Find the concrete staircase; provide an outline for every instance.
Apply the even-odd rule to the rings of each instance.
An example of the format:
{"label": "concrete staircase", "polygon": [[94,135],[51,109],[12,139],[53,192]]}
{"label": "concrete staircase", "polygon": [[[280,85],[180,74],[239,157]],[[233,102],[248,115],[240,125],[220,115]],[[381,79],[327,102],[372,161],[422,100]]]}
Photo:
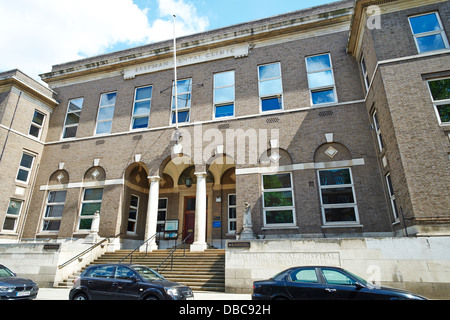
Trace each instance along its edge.
{"label": "concrete staircase", "polygon": [[[208,249],[201,253],[197,253],[186,250],[184,255],[183,249],[178,249],[173,256],[173,265],[171,271],[171,257],[166,261],[159,271],[166,279],[188,285],[193,291],[208,291],[225,292],[225,250],[221,249]],[[132,262],[134,264],[146,265],[155,270],[168,256],[172,250],[157,250],[147,254],[138,252],[133,253]],[[105,254],[92,262],[90,265],[108,263],[117,263],[129,254],[132,250],[119,250],[114,252]],[[74,280],[78,277],[85,268],[71,276],[63,282],[60,282],[57,287],[62,288],[71,288]],[[130,258],[126,258],[128,259],[122,263],[130,263]]]}

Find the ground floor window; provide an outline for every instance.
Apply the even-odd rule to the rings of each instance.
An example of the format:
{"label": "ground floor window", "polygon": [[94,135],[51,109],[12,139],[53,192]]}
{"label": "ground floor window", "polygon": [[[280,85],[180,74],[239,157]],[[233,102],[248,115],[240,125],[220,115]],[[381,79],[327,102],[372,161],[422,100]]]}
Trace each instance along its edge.
{"label": "ground floor window", "polygon": [[343,169],[321,170],[318,171],[321,205],[324,224],[338,224],[359,223],[352,176],[350,168],[344,168]]}
{"label": "ground floor window", "polygon": [[103,192],[103,188],[91,188],[89,189],[85,189],[83,193],[83,197],[80,214],[79,230],[90,230],[93,218],[96,211],[100,212],[102,201]]}
{"label": "ground floor window", "polygon": [[129,208],[129,212],[127,230],[128,233],[136,233],[136,228],[138,215],[139,201],[139,197],[134,195],[131,195],[130,203]]}
{"label": "ground floor window", "polygon": [[4,231],[8,231],[15,232],[16,230],[22,207],[23,201],[18,200],[10,199],[10,201],[7,209],[6,216],[4,221],[2,230]]}
{"label": "ground floor window", "polygon": [[280,174],[266,175],[262,176],[263,209],[264,221],[264,225],[270,227],[275,227],[279,226],[283,227],[288,226],[293,226],[296,224],[292,175],[291,173],[278,173]]}
{"label": "ground floor window", "polygon": [[231,233],[235,233],[236,231],[236,220],[237,222],[236,215],[236,194],[229,194],[228,197],[228,232]]}
{"label": "ground floor window", "polygon": [[398,221],[399,219],[396,201],[396,199],[392,183],[390,174],[389,172],[386,176],[386,182],[388,187],[389,197],[390,199],[393,212],[393,214],[395,221]]}
{"label": "ground floor window", "polygon": [[66,196],[67,191],[50,191],[48,195],[42,226],[42,231],[59,231],[63,212]]}
{"label": "ground floor window", "polygon": [[167,213],[168,202],[168,198],[161,198],[159,199],[158,208],[158,213],[157,228],[157,232],[161,233],[164,232]]}

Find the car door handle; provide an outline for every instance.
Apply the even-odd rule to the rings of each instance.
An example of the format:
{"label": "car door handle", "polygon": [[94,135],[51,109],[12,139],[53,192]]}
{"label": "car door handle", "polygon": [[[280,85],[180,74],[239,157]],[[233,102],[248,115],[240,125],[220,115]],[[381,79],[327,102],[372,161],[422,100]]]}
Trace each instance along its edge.
{"label": "car door handle", "polygon": [[118,286],[118,283],[116,282],[111,285],[113,286]]}
{"label": "car door handle", "polygon": [[326,288],[325,290],[330,293],[336,292],[336,289]]}
{"label": "car door handle", "polygon": [[91,280],[90,280],[86,283],[91,284],[94,282]]}

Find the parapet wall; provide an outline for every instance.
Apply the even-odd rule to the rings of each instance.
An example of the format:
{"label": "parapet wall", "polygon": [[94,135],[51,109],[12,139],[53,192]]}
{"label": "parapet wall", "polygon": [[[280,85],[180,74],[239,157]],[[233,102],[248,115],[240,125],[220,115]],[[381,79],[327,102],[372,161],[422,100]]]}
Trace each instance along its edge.
{"label": "parapet wall", "polygon": [[347,239],[306,239],[284,240],[250,240],[234,242],[235,246],[228,245],[226,251],[226,292],[235,293],[251,293],[253,281],[266,279],[289,267],[305,265],[318,265],[339,266],[371,282],[407,290],[423,295],[431,299],[450,299],[450,237],[434,237],[432,238],[369,238]]}

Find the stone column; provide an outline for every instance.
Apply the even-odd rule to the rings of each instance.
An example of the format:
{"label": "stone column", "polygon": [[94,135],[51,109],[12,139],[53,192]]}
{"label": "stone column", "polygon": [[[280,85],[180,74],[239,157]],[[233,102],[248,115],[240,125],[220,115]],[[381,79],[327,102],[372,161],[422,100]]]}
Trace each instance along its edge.
{"label": "stone column", "polygon": [[197,178],[196,202],[195,219],[195,228],[194,241],[190,248],[190,251],[197,252],[202,252],[207,249],[206,236],[206,219],[207,221],[206,212],[206,201],[207,197],[206,190],[206,180],[207,172],[199,172],[195,174]]}
{"label": "stone column", "polygon": [[[150,183],[150,188],[148,201],[147,216],[147,221],[145,235],[145,241],[151,237],[156,234],[157,230],[158,207],[159,199],[159,186],[160,176],[153,176],[149,177]],[[140,251],[144,251],[146,250],[151,251],[159,249],[156,243],[156,235],[148,242],[141,247]]]}

